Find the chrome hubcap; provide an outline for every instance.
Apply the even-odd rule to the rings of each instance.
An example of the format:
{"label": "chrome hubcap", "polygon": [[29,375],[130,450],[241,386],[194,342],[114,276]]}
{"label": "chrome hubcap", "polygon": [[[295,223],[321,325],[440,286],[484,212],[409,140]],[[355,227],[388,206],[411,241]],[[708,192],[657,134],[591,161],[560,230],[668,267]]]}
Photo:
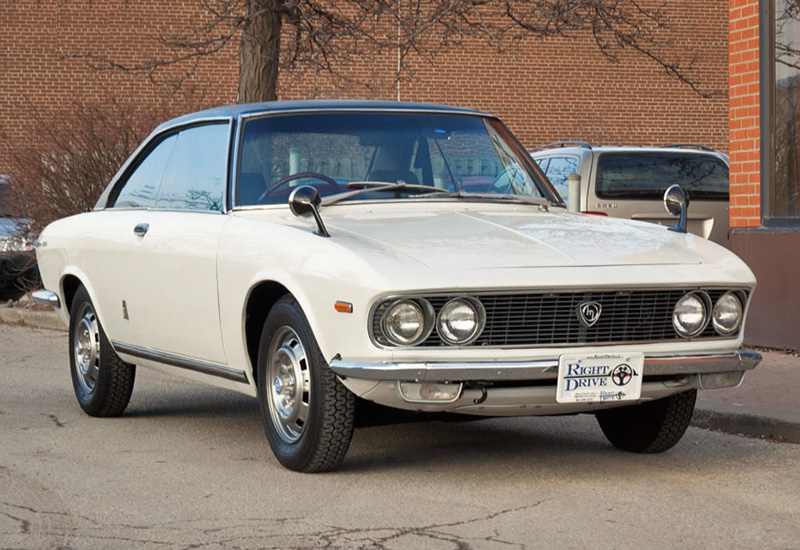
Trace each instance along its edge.
{"label": "chrome hubcap", "polygon": [[299,337],[292,328],[285,326],[280,328],[272,338],[267,368],[267,380],[272,380],[267,396],[272,422],[282,439],[289,444],[299,440],[303,433],[308,419],[310,402],[310,374],[305,349]]}
{"label": "chrome hubcap", "polygon": [[95,390],[99,372],[100,342],[99,326],[95,312],[90,304],[83,304],[78,316],[79,320],[75,328],[73,353],[75,361],[77,378],[80,385],[84,392],[90,394]]}

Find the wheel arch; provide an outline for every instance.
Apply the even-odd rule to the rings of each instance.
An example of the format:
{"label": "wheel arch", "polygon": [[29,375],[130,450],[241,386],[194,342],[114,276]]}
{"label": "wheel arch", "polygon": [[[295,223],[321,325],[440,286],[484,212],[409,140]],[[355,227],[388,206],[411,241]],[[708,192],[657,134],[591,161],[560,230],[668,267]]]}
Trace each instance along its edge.
{"label": "wheel arch", "polygon": [[260,340],[263,326],[270,311],[277,301],[284,296],[293,294],[283,284],[273,280],[264,280],[253,286],[249,293],[246,301],[244,315],[245,339],[247,356],[250,361],[252,380],[256,380],[256,373]]}
{"label": "wheel arch", "polygon": [[71,310],[74,297],[78,289],[83,283],[79,277],[73,274],[68,274],[63,277],[61,284],[64,301],[63,307],[68,317]]}

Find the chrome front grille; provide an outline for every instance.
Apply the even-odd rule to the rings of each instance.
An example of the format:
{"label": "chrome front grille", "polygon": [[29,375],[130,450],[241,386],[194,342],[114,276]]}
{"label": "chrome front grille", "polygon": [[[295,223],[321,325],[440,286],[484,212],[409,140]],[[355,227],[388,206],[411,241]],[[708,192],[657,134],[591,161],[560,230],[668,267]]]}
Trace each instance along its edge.
{"label": "chrome front grille", "polygon": [[[672,325],[672,315],[675,304],[689,289],[668,289],[664,290],[631,290],[609,291],[505,293],[467,293],[481,301],[486,311],[486,325],[480,337],[467,347],[530,347],[650,342],[685,339],[677,334]],[[596,324],[588,328],[579,320],[578,309],[584,302],[598,302],[603,309]],[[389,345],[380,328],[380,318],[390,301],[380,303],[373,313],[371,330],[375,343]],[[419,295],[431,303],[437,313],[453,295]],[[447,346],[434,330],[419,346],[428,347]],[[722,338],[709,322],[705,329],[696,338]],[[729,289],[704,289],[714,303]],[[740,296],[745,304],[748,296],[743,290]],[[735,333],[725,338],[737,337]]]}

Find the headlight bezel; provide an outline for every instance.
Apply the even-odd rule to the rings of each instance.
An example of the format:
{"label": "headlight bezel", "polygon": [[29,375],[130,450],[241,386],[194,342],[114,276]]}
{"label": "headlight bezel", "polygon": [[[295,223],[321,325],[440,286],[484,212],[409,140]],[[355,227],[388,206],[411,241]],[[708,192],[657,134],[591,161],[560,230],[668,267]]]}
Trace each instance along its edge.
{"label": "headlight bezel", "polygon": [[[392,347],[412,347],[426,340],[431,333],[433,329],[435,313],[431,304],[423,298],[413,298],[403,297],[391,300],[382,313],[380,319],[379,324],[382,335],[389,343]],[[415,309],[419,312],[421,322],[420,328],[413,337],[404,339],[391,331],[387,323],[389,314],[393,309],[403,305],[407,305]]]}
{"label": "headlight bezel", "polygon": [[[736,291],[731,290],[719,297],[713,305],[710,315],[710,321],[716,333],[724,337],[729,337],[735,334],[740,330],[744,320],[745,303],[740,293]],[[719,326],[716,317],[716,312],[722,301],[729,296],[733,298],[738,307],[736,322],[731,328],[727,330]]]}
{"label": "headlight bezel", "polygon": [[[446,302],[437,313],[435,327],[438,335],[445,344],[452,346],[464,346],[470,344],[479,338],[485,327],[486,321],[486,315],[485,308],[482,303],[478,299],[471,296],[455,296]],[[450,338],[442,327],[443,319],[448,308],[460,302],[467,305],[475,312],[476,322],[475,327],[467,338],[460,340],[454,338]]]}
{"label": "headlight bezel", "polygon": [[[684,294],[675,305],[671,316],[673,328],[678,335],[683,338],[693,338],[702,334],[710,322],[711,311],[712,305],[711,300],[707,292],[703,290],[694,290]],[[677,321],[678,314],[677,310],[684,300],[691,298],[697,298],[702,306],[703,318],[697,329],[691,331],[683,330]]]}

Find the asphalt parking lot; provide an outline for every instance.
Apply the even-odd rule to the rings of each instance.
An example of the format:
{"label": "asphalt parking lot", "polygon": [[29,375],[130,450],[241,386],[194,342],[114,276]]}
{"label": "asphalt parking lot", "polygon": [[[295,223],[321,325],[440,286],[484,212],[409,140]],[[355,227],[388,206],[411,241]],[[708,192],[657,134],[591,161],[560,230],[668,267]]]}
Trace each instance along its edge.
{"label": "asphalt parking lot", "polygon": [[346,549],[697,548],[797,548],[800,519],[800,446],[739,437],[692,428],[678,446],[664,455],[640,456],[616,452],[606,442],[592,417],[486,420],[477,422],[408,424],[359,429],[341,470],[313,476],[285,471],[272,456],[262,431],[256,400],[140,369],[130,407],[121,419],[96,419],[85,416],[73,399],[64,332],[0,325],[0,548],[27,549],[57,548],[80,549],[129,548],[159,549],[320,548]]}

